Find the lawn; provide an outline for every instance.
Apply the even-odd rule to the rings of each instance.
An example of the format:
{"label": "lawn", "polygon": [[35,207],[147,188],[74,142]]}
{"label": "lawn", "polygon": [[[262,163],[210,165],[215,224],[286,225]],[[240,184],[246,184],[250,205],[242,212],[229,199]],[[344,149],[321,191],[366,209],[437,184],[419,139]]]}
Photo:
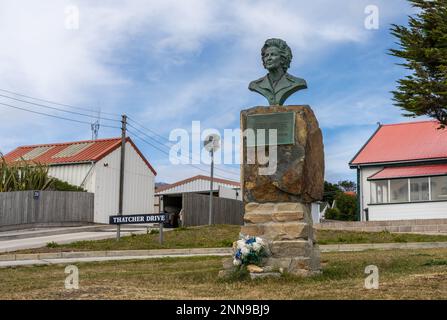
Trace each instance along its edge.
{"label": "lawn", "polygon": [[[447,299],[447,249],[428,249],[424,250],[406,250],[370,251],[350,253],[327,253],[322,255],[323,274],[312,278],[300,278],[285,276],[279,279],[224,281],[217,278],[222,258],[214,257],[175,258],[93,263],[78,263],[80,279],[79,290],[65,290],[64,285],[65,275],[63,265],[23,267],[0,269],[0,299],[219,299],[256,299],[436,299]],[[379,270],[379,290],[364,290],[365,268],[369,265],[376,265]]]}
{"label": "lawn", "polygon": [[[69,244],[60,245],[56,243],[51,243],[43,248],[23,250],[17,252],[24,253],[60,252],[65,251],[90,251],[113,250],[137,250],[171,248],[206,248],[231,247],[233,241],[237,240],[240,230],[240,226],[226,225],[215,225],[208,226],[181,228],[164,233],[164,241],[163,245],[158,244],[159,234],[134,235],[124,237],[118,242],[114,239],[87,241],[80,241]],[[359,232],[327,230],[316,230],[316,237],[319,244],[375,243],[410,242],[442,242],[447,241],[447,235],[396,234],[387,232]]]}

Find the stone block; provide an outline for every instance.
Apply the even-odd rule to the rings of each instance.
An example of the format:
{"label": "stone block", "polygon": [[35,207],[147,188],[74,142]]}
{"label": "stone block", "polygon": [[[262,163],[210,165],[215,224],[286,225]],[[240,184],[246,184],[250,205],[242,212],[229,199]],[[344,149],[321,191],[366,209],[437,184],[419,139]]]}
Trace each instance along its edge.
{"label": "stone block", "polygon": [[243,198],[245,202],[257,202],[261,203],[280,202],[297,202],[310,203],[316,200],[321,200],[323,195],[324,173],[324,155],[322,134],[315,116],[310,106],[271,106],[267,107],[255,107],[241,112],[241,129],[243,133],[247,126],[247,116],[276,113],[293,113],[295,118],[294,144],[277,145],[276,171],[270,175],[259,175],[259,169],[266,166],[258,163],[248,163],[247,158],[246,137],[242,138],[243,151],[242,163]]}
{"label": "stone block", "polygon": [[296,240],[292,241],[273,241],[270,245],[270,250],[272,257],[279,258],[292,257],[303,256],[307,256],[311,254],[312,244],[305,240]]}
{"label": "stone block", "polygon": [[272,221],[272,213],[263,213],[251,212],[249,213],[245,213],[244,218],[244,222],[252,223],[256,224],[261,223],[266,223]]}
{"label": "stone block", "polygon": [[264,269],[260,267],[255,265],[249,265],[248,264],[247,269],[250,273],[263,273]]}
{"label": "stone block", "polygon": [[262,236],[263,234],[263,225],[249,224],[247,224],[241,227],[241,233],[245,235],[254,236]]}
{"label": "stone block", "polygon": [[275,222],[286,222],[303,220],[304,218],[304,212],[296,211],[282,211],[278,212],[274,212],[272,216],[272,220]]}
{"label": "stone block", "polygon": [[289,222],[285,223],[271,223],[262,225],[263,232],[267,239],[270,239],[279,241],[284,240],[307,239],[310,233],[311,226],[305,223],[295,222]]}
{"label": "stone block", "polygon": [[279,278],[281,277],[281,273],[277,272],[270,272],[266,273],[250,273],[250,276],[251,280],[259,279],[270,278]]}

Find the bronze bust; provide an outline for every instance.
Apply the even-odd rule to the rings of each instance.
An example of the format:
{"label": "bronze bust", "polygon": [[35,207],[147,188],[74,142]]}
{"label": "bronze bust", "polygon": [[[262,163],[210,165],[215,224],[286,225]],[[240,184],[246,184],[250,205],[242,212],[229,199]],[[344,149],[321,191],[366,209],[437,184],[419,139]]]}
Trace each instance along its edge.
{"label": "bronze bust", "polygon": [[295,77],[287,73],[289,67],[292,59],[292,53],[290,48],[284,40],[278,39],[267,39],[261,51],[262,59],[264,67],[268,70],[268,74],[260,79],[253,81],[249,84],[249,90],[259,93],[268,99],[270,105],[283,105],[287,98],[294,93],[300,90],[308,88],[305,80],[300,78]]}

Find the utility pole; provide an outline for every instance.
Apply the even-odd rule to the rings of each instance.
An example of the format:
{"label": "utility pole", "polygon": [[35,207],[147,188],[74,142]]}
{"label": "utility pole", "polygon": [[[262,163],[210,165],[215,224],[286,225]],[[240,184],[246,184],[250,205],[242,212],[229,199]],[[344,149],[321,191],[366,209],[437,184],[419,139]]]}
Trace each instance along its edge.
{"label": "utility pole", "polygon": [[[122,133],[121,138],[121,155],[120,164],[119,197],[119,204],[118,215],[122,215],[123,213],[123,206],[124,184],[124,175],[125,155],[126,135],[127,117],[126,115],[122,115],[122,122],[121,120],[122,125],[121,129]],[[118,223],[117,227],[117,231],[116,240],[119,241],[120,239],[120,226]]]}

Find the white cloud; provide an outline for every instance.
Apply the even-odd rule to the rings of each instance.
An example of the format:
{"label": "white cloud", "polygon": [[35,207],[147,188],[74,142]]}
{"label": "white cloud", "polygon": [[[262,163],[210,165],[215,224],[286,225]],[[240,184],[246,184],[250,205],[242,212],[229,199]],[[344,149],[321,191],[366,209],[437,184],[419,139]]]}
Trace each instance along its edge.
{"label": "white cloud", "polygon": [[[238,120],[239,110],[248,107],[251,95],[247,89],[248,81],[264,74],[259,56],[263,41],[269,37],[283,37],[296,53],[294,67],[309,64],[320,56],[329,55],[333,47],[348,43],[365,43],[375,35],[363,28],[364,8],[370,2],[365,0],[325,1],[248,1],[200,0],[178,1],[113,1],[69,0],[53,1],[49,0],[27,1],[3,0],[0,5],[0,88],[26,93],[30,95],[73,104],[95,105],[98,101],[106,100],[103,110],[109,111],[138,113],[138,119],[161,133],[174,126],[187,126],[193,118],[204,121],[207,127],[225,128]],[[60,121],[35,116],[0,107],[2,117],[1,136],[8,136],[0,142],[0,148],[9,149],[18,144],[85,138],[89,136],[89,127],[72,126]],[[395,113],[386,111],[384,98],[361,92],[333,101],[328,100],[316,109],[322,127],[372,123],[379,113],[384,114],[379,121],[395,118]],[[402,14],[403,1],[381,1],[375,1],[381,9],[383,24]],[[133,54],[146,56],[151,69],[143,70],[148,83],[130,73],[126,66],[136,64]],[[79,30],[67,30],[64,26],[66,17],[64,10],[69,5],[78,5],[80,15]],[[157,170],[170,177],[179,170],[161,166]],[[201,58],[214,49],[220,51],[215,57]],[[335,122],[333,114],[334,108],[339,111]],[[129,102],[137,93],[140,98],[136,101]],[[118,135],[117,131],[105,131],[111,135]],[[176,73],[181,73],[182,79],[178,81]],[[145,64],[134,68],[146,69]]]}

